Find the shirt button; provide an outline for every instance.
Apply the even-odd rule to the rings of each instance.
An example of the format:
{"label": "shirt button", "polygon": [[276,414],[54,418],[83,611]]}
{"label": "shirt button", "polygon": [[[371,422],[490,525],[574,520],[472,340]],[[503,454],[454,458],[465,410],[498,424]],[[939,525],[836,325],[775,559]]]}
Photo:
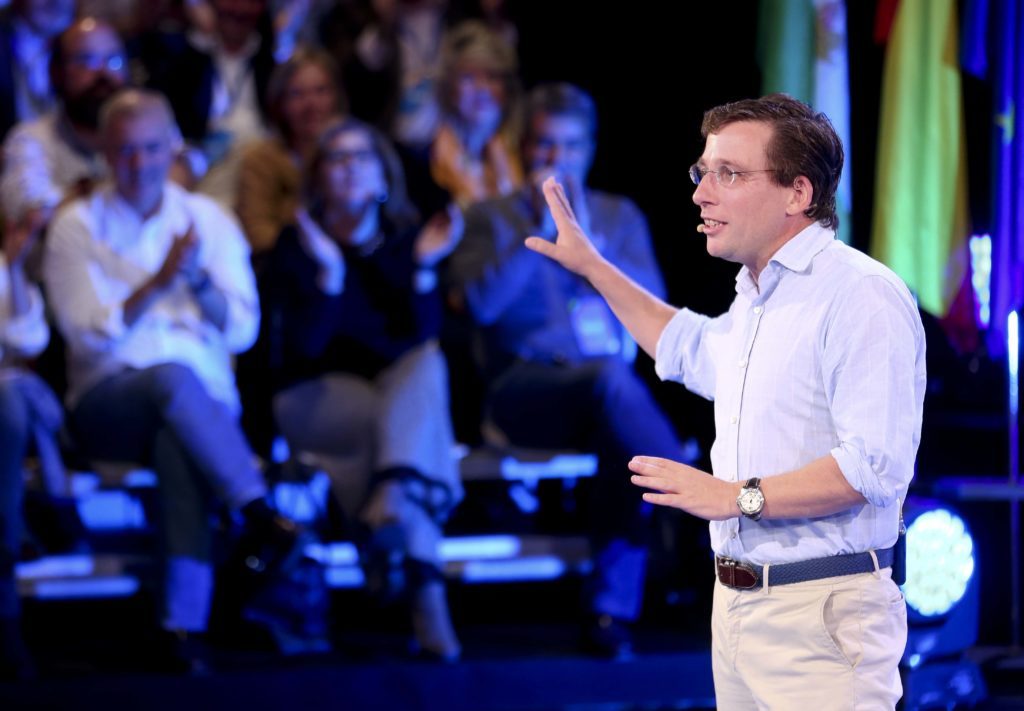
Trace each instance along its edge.
{"label": "shirt button", "polygon": [[734,532],[730,534],[730,538],[735,540],[737,537],[737,533]]}
{"label": "shirt button", "polygon": [[739,368],[744,368],[747,364],[747,358],[743,358],[738,361],[738,364]]}
{"label": "shirt button", "polygon": [[761,314],[763,310],[763,306],[755,306],[753,310],[754,314],[757,315]]}
{"label": "shirt button", "polygon": [[738,416],[734,415],[730,417],[730,423],[734,425],[738,423]]}

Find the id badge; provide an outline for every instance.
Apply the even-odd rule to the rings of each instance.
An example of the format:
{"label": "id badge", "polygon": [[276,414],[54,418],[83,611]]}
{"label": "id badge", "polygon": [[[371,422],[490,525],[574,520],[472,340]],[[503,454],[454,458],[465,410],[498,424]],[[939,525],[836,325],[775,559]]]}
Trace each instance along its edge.
{"label": "id badge", "polygon": [[568,305],[575,337],[581,354],[585,357],[600,357],[618,354],[622,346],[621,333],[618,324],[602,299],[595,295],[573,299]]}

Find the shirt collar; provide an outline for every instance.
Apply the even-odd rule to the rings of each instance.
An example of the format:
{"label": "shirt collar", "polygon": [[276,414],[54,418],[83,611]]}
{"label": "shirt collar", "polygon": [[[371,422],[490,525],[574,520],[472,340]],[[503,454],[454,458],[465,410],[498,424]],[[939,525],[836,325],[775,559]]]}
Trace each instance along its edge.
{"label": "shirt collar", "polygon": [[780,270],[784,269],[792,272],[803,273],[809,269],[814,257],[830,245],[835,238],[835,231],[815,222],[797,234],[780,247],[770,259],[768,264],[761,274],[759,283],[755,283],[748,267],[743,266],[736,277],[736,291],[752,298],[766,299],[781,277]]}

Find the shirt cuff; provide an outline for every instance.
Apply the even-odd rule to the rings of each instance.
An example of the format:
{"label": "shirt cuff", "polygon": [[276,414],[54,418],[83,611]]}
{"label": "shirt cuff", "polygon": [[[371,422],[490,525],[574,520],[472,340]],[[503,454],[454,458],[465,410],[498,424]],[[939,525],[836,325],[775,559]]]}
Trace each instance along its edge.
{"label": "shirt cuff", "polygon": [[39,353],[45,348],[49,338],[49,333],[44,314],[42,298],[34,288],[28,291],[28,312],[19,316],[10,318],[3,326],[3,340],[7,348],[25,357],[30,357]]}
{"label": "shirt cuff", "polygon": [[831,450],[830,454],[836,461],[843,475],[852,488],[864,496],[867,501],[874,506],[884,508],[896,503],[899,493],[883,486],[880,479],[866,460],[848,445],[842,444]]}
{"label": "shirt cuff", "polygon": [[695,330],[700,329],[708,318],[684,308],[678,311],[664,328],[656,344],[655,372],[661,380],[681,381],[683,374],[683,364],[681,359],[683,354],[682,342]]}

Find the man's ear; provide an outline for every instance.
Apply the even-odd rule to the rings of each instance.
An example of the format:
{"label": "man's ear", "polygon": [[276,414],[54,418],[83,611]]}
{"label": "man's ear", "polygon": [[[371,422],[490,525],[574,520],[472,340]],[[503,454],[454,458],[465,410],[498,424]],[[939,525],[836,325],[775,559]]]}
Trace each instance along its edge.
{"label": "man's ear", "polygon": [[814,203],[814,189],[808,178],[802,175],[795,178],[790,188],[791,192],[791,196],[787,208],[787,214],[792,215],[797,215],[804,214]]}

